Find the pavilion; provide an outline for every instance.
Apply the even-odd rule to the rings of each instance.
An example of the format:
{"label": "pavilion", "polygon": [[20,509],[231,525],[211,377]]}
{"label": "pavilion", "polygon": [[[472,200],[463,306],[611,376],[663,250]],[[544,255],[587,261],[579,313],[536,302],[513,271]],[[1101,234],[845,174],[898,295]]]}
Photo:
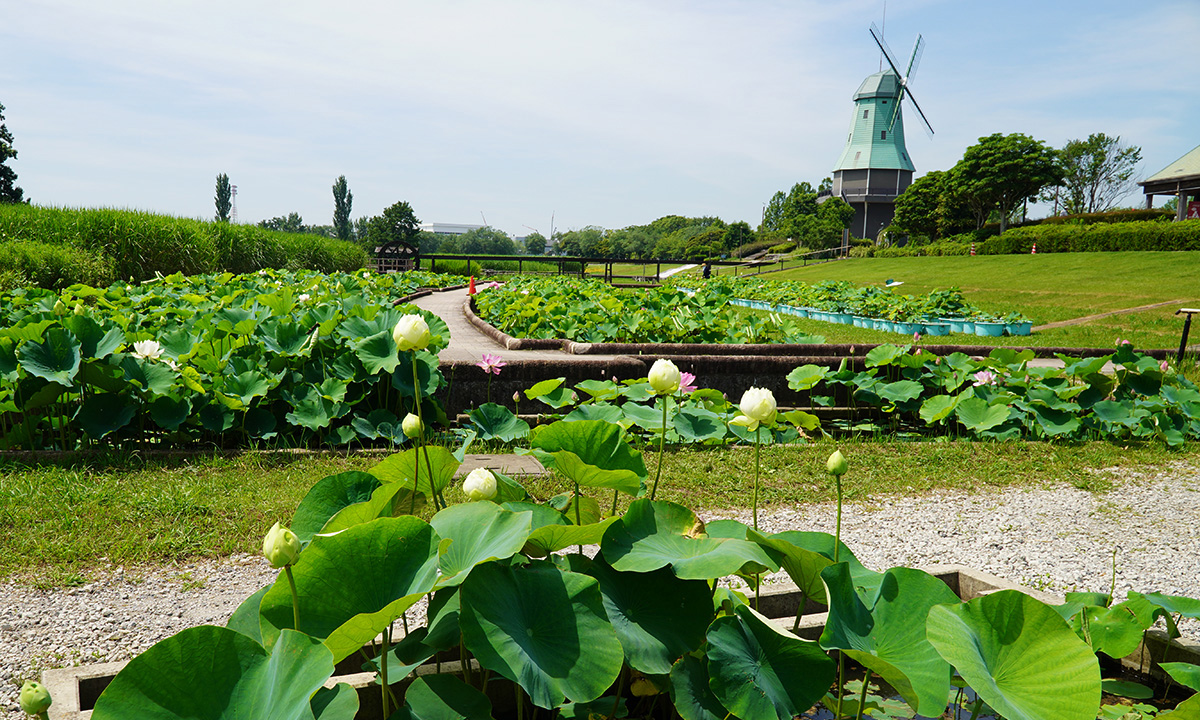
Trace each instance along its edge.
{"label": "pavilion", "polygon": [[1200,146],[1198,146],[1151,177],[1138,183],[1143,189],[1146,199],[1146,209],[1152,208],[1154,195],[1169,195],[1179,197],[1176,220],[1193,219],[1200,219]]}

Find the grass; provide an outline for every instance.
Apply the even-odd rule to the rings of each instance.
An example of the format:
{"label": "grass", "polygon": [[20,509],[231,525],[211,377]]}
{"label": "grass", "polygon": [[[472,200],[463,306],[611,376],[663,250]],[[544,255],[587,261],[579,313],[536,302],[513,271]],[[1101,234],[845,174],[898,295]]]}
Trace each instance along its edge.
{"label": "grass", "polygon": [[[958,286],[970,301],[986,311],[1005,312],[1015,310],[1026,314],[1038,325],[1163,302],[1172,303],[1164,307],[1088,321],[1082,324],[1039,331],[1027,338],[968,338],[961,341],[983,345],[1025,344],[1033,346],[1112,347],[1117,337],[1128,339],[1140,348],[1178,348],[1183,317],[1173,315],[1176,309],[1200,304],[1200,251],[1181,252],[1129,252],[910,258],[867,258],[851,259],[763,275],[763,278],[809,282],[825,280],[846,280],[865,285],[882,285],[888,278],[905,282],[898,293],[923,294],[936,289]],[[896,342],[900,335],[822,322],[801,321],[804,331],[825,336],[828,342]],[[942,342],[931,337],[926,342]]]}
{"label": "grass", "polygon": [[[334,455],[307,456],[251,453],[236,457],[204,457],[188,460],[146,462],[130,456],[90,464],[0,464],[0,578],[45,587],[81,584],[95,574],[118,565],[163,564],[260,550],[262,533],[276,520],[288,523],[297,505],[317,479],[346,470],[366,470],[379,461],[379,455]],[[1200,466],[1200,446],[1174,452],[1157,445],[1015,443],[927,442],[856,440],[838,444],[852,464],[847,480],[848,498],[864,500],[953,488],[970,491],[1005,486],[1039,486],[1056,480],[1098,492],[1107,489],[1111,481],[1101,468],[1156,468],[1177,460]],[[748,505],[753,479],[753,448],[739,447],[724,449],[683,449],[667,452],[659,497],[717,516]],[[832,443],[766,448],[762,451],[761,508],[785,507],[832,500],[832,488],[823,469]],[[570,489],[562,478],[528,478],[524,485],[540,500]],[[590,491],[607,509],[613,496],[606,491]],[[461,491],[455,486],[446,492],[449,502],[462,501]],[[657,456],[651,449],[644,458],[653,474]]]}

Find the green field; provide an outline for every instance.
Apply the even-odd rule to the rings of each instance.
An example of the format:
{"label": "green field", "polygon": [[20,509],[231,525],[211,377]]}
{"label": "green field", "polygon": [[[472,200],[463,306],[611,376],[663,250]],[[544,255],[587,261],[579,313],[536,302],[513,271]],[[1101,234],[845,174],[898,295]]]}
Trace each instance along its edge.
{"label": "green field", "polygon": [[[1035,326],[1112,311],[1165,302],[1163,307],[1093,320],[1077,325],[1040,331],[1028,338],[962,339],[962,343],[999,345],[1019,343],[1035,346],[1112,347],[1117,338],[1128,339],[1140,348],[1177,348],[1184,321],[1173,313],[1180,307],[1197,307],[1200,302],[1200,251],[1181,252],[1126,252],[988,256],[848,259],[763,275],[767,278],[816,282],[823,280],[846,280],[865,285],[882,285],[889,279],[904,281],[897,293],[920,294],[957,285],[971,302],[988,312],[1019,311],[1033,319]],[[807,332],[823,335],[828,342],[896,342],[898,335],[821,322],[804,321]],[[1194,340],[1200,342],[1199,327]]]}

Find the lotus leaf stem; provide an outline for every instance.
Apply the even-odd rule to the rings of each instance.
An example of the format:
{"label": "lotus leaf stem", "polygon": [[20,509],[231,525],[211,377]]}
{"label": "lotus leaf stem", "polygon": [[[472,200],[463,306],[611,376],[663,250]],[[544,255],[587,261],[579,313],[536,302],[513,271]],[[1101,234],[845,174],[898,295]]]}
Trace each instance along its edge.
{"label": "lotus leaf stem", "polygon": [[837,700],[834,720],[842,720],[843,716],[842,712],[844,695],[845,655],[840,649],[838,652],[837,696]]}
{"label": "lotus leaf stem", "polygon": [[663,405],[662,414],[662,425],[659,446],[658,462],[656,470],[656,475],[650,496],[650,500],[654,500],[661,475],[664,453],[665,438],[667,430],[667,407],[669,400],[669,396],[664,395],[662,398]]}
{"label": "lotus leaf stem", "polygon": [[839,563],[840,545],[841,547],[840,536],[842,514],[843,494],[841,480],[841,475],[834,475],[835,481],[837,500],[835,541],[833,563]]}
{"label": "lotus leaf stem", "polygon": [[388,692],[389,688],[388,678],[387,659],[390,643],[390,627],[384,631],[384,642],[380,658],[381,699],[384,719],[390,717]]}
{"label": "lotus leaf stem", "polygon": [[618,671],[617,686],[612,709],[608,716],[604,720],[612,720],[616,718],[623,689],[624,674],[624,668]]}
{"label": "lotus leaf stem", "polygon": [[868,685],[871,675],[871,669],[867,667],[864,677],[857,710],[857,716],[856,720],[862,720],[864,712],[865,700],[867,693]]}
{"label": "lotus leaf stem", "polygon": [[760,465],[761,443],[761,425],[755,429],[755,472],[753,490],[753,526],[756,531],[759,529],[758,524],[758,506]]}
{"label": "lotus leaf stem", "polygon": [[969,720],[976,720],[983,707],[983,699],[976,693],[977,697]]}
{"label": "lotus leaf stem", "polygon": [[292,573],[291,564],[284,566],[286,576],[289,582],[292,598],[294,629],[299,630],[299,602],[297,590]]}

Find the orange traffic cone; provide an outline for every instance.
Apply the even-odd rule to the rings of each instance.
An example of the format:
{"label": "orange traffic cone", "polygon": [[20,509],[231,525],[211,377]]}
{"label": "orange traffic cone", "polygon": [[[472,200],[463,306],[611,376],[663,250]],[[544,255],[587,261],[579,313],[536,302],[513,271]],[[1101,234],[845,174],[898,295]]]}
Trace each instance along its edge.
{"label": "orange traffic cone", "polygon": [[1037,246],[1035,241],[1032,245],[1031,254],[1037,254]]}
{"label": "orange traffic cone", "polygon": [[975,243],[971,243],[970,252],[970,256],[975,256]]}
{"label": "orange traffic cone", "polygon": [[469,295],[473,295],[476,294],[475,281],[473,276],[471,276],[469,281],[468,292]]}

